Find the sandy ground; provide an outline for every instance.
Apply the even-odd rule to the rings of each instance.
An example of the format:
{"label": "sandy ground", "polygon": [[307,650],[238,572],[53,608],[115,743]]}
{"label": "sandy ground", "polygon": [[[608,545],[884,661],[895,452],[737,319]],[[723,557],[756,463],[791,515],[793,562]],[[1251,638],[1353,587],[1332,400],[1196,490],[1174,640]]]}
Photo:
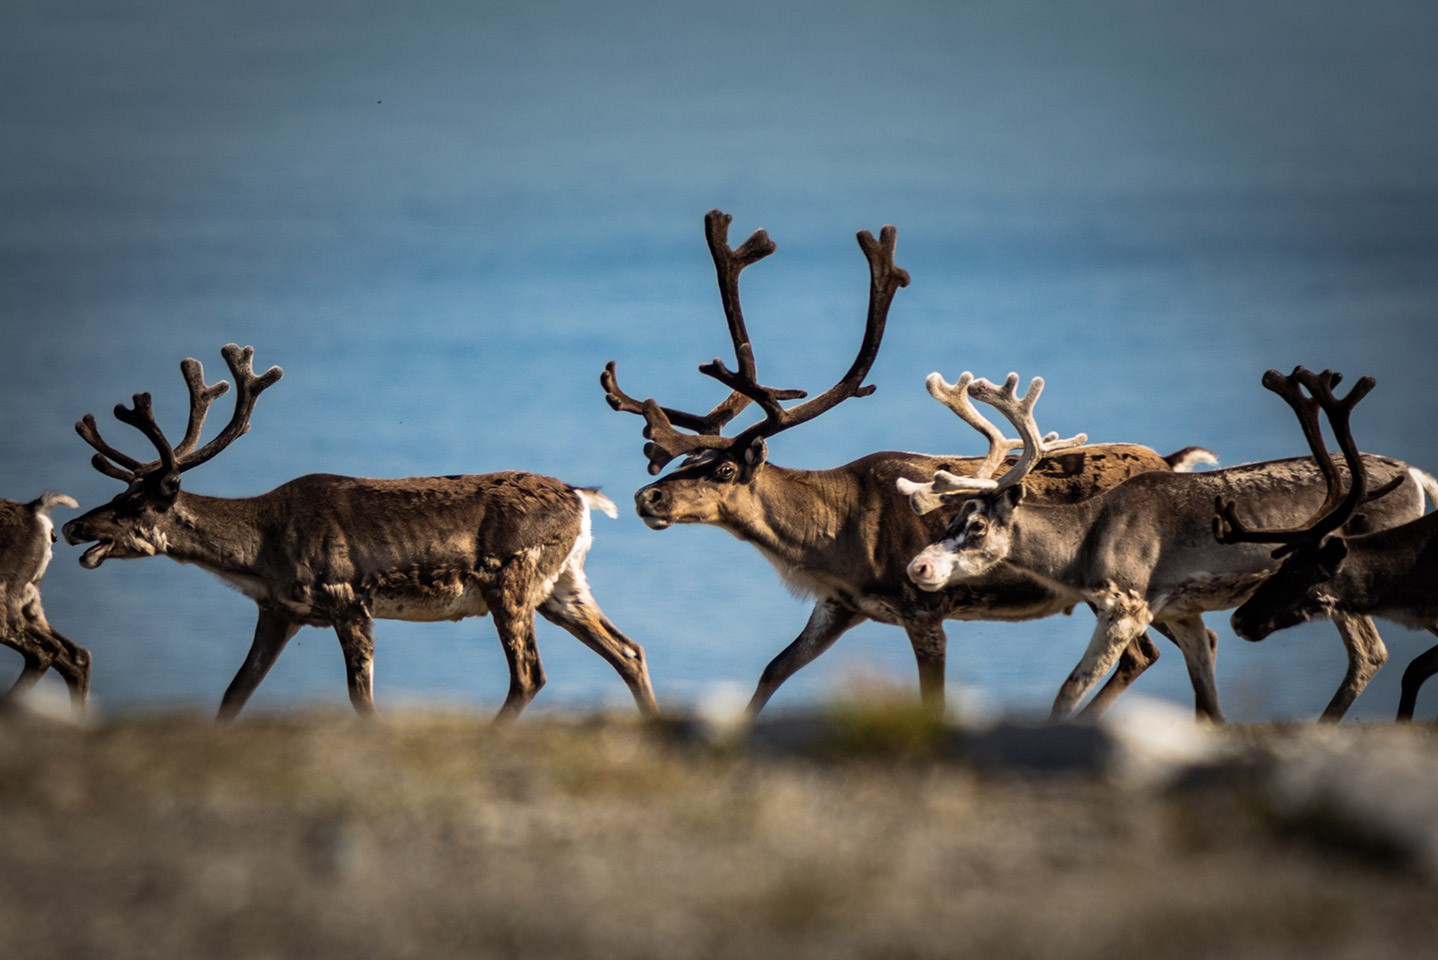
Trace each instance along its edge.
{"label": "sandy ground", "polygon": [[1237,728],[1217,734],[1231,759],[1142,782],[1097,771],[1024,773],[980,763],[951,733],[889,718],[809,717],[800,734],[718,747],[683,723],[657,729],[622,720],[526,719],[502,729],[474,716],[391,715],[369,724],[339,713],[248,717],[227,730],[193,716],[132,716],[79,727],[19,714],[0,719],[0,954],[12,958],[303,957],[1065,957],[1361,958],[1431,956],[1438,947],[1438,874],[1422,803],[1414,846],[1325,803],[1285,807],[1257,787],[1254,757],[1301,756],[1310,740],[1363,757],[1392,755],[1410,786],[1374,784],[1378,796],[1438,783],[1438,728],[1381,725],[1299,730]]}

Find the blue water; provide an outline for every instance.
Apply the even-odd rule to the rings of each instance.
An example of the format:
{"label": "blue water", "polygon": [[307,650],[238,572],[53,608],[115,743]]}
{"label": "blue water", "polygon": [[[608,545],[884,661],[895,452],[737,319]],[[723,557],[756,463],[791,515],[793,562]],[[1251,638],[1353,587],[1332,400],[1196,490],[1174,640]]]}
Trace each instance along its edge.
{"label": "blue water", "polygon": [[[880,389],[770,442],[771,459],[790,466],[831,467],[876,449],[975,452],[975,438],[922,391],[927,372],[1044,375],[1043,428],[1170,449],[1202,443],[1231,463],[1305,452],[1290,412],[1258,385],[1266,367],[1333,367],[1380,381],[1354,418],[1361,445],[1438,471],[1430,372],[1438,347],[1438,73],[1431,64],[1438,8],[1418,3],[1184,3],[838,4],[244,4],[10,2],[0,24],[0,495],[22,500],[56,487],[93,506],[119,487],[91,469],[73,421],[94,411],[111,442],[143,452],[144,442],[107,413],[137,390],[153,391],[163,423],[182,429],[185,395],[177,361],[195,355],[218,378],[222,343],[249,343],[287,376],[260,400],[252,432],[183,482],[196,492],[246,496],[313,470],[377,476],[529,469],[604,487],[624,509],[618,522],[599,517],[588,570],[601,605],[647,652],[660,701],[686,705],[751,685],[808,616],[754,549],[714,529],[647,530],[627,508],[631,491],[647,481],[637,418],[609,411],[596,380],[606,360],[617,359],[626,390],[702,410],[725,393],[693,368],[730,351],[702,233],[702,214],[716,206],[734,213],[733,242],[765,226],[780,250],[744,275],[743,298],[764,382],[823,390],[848,367],[862,324],[868,276],[853,232],[894,222],[913,285],[899,294],[871,381]],[[62,543],[43,589],[52,622],[95,653],[94,699],[102,710],[214,705],[249,645],[254,606],[203,573],[159,558],[82,570]],[[1042,711],[1082,651],[1092,621],[1083,613],[1027,625],[951,624],[950,682],[1002,710]],[[488,621],[378,625],[377,699],[497,707],[507,686],[504,661]],[[1331,625],[1314,625],[1247,645],[1220,629],[1219,690],[1234,719],[1316,716],[1343,675],[1343,652]],[[866,624],[783,688],[774,706],[810,704],[871,676],[913,686],[913,660],[901,631]],[[255,696],[259,706],[344,702],[343,665],[331,633],[303,630]],[[543,622],[538,637],[550,680],[535,707],[565,710],[628,702],[623,686],[595,655]],[[1391,717],[1401,667],[1432,638],[1382,625],[1393,659],[1350,716]],[[1192,702],[1180,657],[1171,647],[1136,689],[1181,703]],[[0,650],[0,683],[20,658]]]}

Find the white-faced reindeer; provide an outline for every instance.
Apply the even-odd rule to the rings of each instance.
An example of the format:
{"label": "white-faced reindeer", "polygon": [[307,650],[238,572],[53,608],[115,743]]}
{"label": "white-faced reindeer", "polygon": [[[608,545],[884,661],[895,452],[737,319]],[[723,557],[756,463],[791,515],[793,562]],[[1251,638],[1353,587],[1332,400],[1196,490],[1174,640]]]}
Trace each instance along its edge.
{"label": "white-faced reindeer", "polygon": [[[1191,474],[1153,472],[1137,475],[1087,500],[1064,504],[1044,503],[1025,494],[1031,475],[1016,467],[998,480],[939,477],[950,496],[967,497],[944,534],[912,559],[908,573],[923,589],[940,590],[984,579],[1003,569],[1020,572],[1044,584],[1068,602],[1088,601],[1098,612],[1099,625],[1081,661],[1062,686],[1053,706],[1054,717],[1066,717],[1133,639],[1151,623],[1164,626],[1183,651],[1200,716],[1222,720],[1213,673],[1214,647],[1199,615],[1239,605],[1278,566],[1267,548],[1217,545],[1212,532],[1215,499],[1231,500],[1264,525],[1286,525],[1311,514],[1324,495],[1324,477],[1311,458],[1294,458]],[[1387,528],[1421,515],[1424,491],[1408,466],[1393,459],[1364,454],[1365,466],[1385,484],[1350,523],[1367,530]],[[1335,611],[1334,618],[1349,654],[1348,673],[1324,713],[1324,719],[1338,720],[1387,656],[1370,619]],[[1017,397],[1018,374],[1011,374],[1002,388],[982,379],[971,382],[969,393],[1000,411],[1019,431],[1027,447],[1038,449],[1042,441],[1032,411],[1043,381],[1036,379],[1023,399]]]}
{"label": "white-faced reindeer", "polygon": [[[867,619],[904,627],[916,656],[922,697],[933,710],[943,708],[946,640],[943,620],[1023,620],[1050,615],[1072,604],[1030,578],[1006,571],[938,594],[916,589],[904,573],[910,557],[942,531],[942,517],[918,517],[894,491],[896,480],[930,479],[937,470],[968,474],[1002,458],[1011,448],[992,436],[989,456],[969,459],[883,451],[828,470],[794,470],[768,462],[766,441],[782,431],[813,419],[849,397],[867,396],[876,388],[862,385],[879,348],[892,298],[910,277],[894,264],[895,230],[885,226],[877,242],[867,230],[857,235],[872,274],[866,326],[856,359],[840,381],[822,394],[786,409],[781,402],[806,397],[805,391],[761,387],[739,301],[738,280],[741,269],[771,254],[776,247],[762,229],[735,250],[727,244],[728,215],[715,210],[704,221],[738,369],[733,372],[717,359],[698,368],[733,391],[706,415],[686,413],[627,395],[617,384],[613,361],[600,378],[612,408],[644,417],[648,471],[655,475],[674,459],[684,457],[681,467],[635,494],[637,513],[656,531],[677,523],[712,524],[757,547],[791,589],[816,601],[807,624],[798,637],[766,666],[748,708],[756,714],[786,679],[830,647],[846,631]],[[1041,461],[1034,475],[1036,496],[1060,501],[1082,498],[1144,470],[1167,470],[1189,458],[1190,450],[1166,459],[1144,446],[1117,444],[1074,449]],[[1156,646],[1141,632],[1104,694],[1105,705],[1159,655]],[[731,437],[720,431],[752,401],[764,418]]]}
{"label": "white-faced reindeer", "polygon": [[[1339,532],[1369,496],[1366,465],[1353,439],[1349,419],[1354,405],[1375,386],[1372,378],[1362,377],[1341,401],[1332,391],[1342,377],[1332,370],[1315,374],[1300,367],[1287,379],[1271,369],[1263,381],[1292,405],[1328,484],[1328,497],[1308,522],[1291,529],[1257,529],[1240,520],[1232,502],[1217,503],[1216,533],[1221,543],[1279,544],[1273,555],[1284,560],[1234,613],[1231,622],[1237,635],[1259,642],[1273,632],[1301,623],[1338,615],[1376,617],[1438,635],[1438,512],[1374,533],[1345,536]],[[1397,720],[1411,720],[1421,685],[1438,670],[1437,645],[1414,659],[1403,674]],[[1350,484],[1345,494],[1339,473],[1323,443],[1316,407],[1322,407],[1345,459]],[[1428,474],[1417,474],[1432,497],[1438,498],[1438,486]],[[1299,394],[1300,386],[1308,391],[1308,399]]]}
{"label": "white-faced reindeer", "polygon": [[164,555],[212,573],[255,600],[260,612],[250,653],[223,696],[218,717],[227,721],[239,711],[292,636],[304,625],[333,627],[343,649],[351,703],[361,715],[373,712],[373,618],[429,622],[492,614],[508,660],[511,684],[499,718],[518,716],[545,681],[533,633],[535,610],[605,657],[627,684],[642,713],[654,714],[656,707],[642,649],[611,624],[590,595],[582,565],[591,542],[589,510],[597,508],[615,517],[614,505],[594,489],[576,488],[552,478],[519,472],[401,479],[368,479],[319,474],[300,477],[259,496],[236,499],[211,498],[180,490],[181,474],[209,460],[247,431],[256,399],[283,374],[277,366],[256,377],[251,366],[253,350],[230,344],[221,350],[237,384],[234,416],[216,437],[197,449],[206,412],[228,383],[205,384],[200,362],[189,358],[180,365],[190,392],[189,424],[180,443],[172,447],[156,424],[149,394],[136,394],[133,407],[116,406],[115,416],[145,434],[160,458],[144,463],[106,444],[89,414],[76,429],[95,450],[94,468],[128,485],[115,499],[64,525],[69,543],[93,543],[79,562],[94,569],[107,559]]}
{"label": "white-faced reindeer", "polygon": [[76,501],[63,494],[48,491],[27,504],[0,498],[0,595],[3,599],[4,624],[0,626],[0,643],[19,651],[25,663],[7,698],[31,689],[49,667],[53,667],[67,685],[74,708],[83,713],[88,705],[91,659],[89,652],[61,634],[49,624],[42,607],[39,585],[52,557],[52,545],[55,539],[54,525],[50,515],[55,507],[77,507]]}

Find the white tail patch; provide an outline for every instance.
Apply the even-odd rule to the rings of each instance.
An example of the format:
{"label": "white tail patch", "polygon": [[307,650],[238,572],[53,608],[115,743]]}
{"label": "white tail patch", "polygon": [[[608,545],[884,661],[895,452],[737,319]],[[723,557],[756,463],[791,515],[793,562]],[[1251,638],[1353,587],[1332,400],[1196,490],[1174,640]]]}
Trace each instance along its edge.
{"label": "white tail patch", "polygon": [[1164,458],[1169,461],[1171,468],[1174,472],[1190,472],[1199,465],[1217,465],[1219,460],[1216,454],[1209,450],[1198,447],[1190,447]]}
{"label": "white tail patch", "polygon": [[45,491],[31,505],[37,514],[43,517],[48,517],[51,511],[56,507],[78,508],[78,502],[70,496],[54,491]]}
{"label": "white tail patch", "polygon": [[593,510],[598,509],[610,518],[617,519],[619,514],[616,505],[596,488],[574,488],[575,492],[587,509]]}

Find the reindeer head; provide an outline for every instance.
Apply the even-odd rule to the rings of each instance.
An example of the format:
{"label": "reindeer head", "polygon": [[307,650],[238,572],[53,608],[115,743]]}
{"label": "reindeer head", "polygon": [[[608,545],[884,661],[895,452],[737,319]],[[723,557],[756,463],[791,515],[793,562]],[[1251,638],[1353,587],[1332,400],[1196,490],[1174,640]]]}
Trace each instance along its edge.
{"label": "reindeer head", "polygon": [[[704,416],[659,406],[652,398],[641,401],[624,393],[617,384],[614,362],[610,361],[600,379],[612,409],[643,415],[649,473],[657,474],[675,458],[684,457],[681,468],[636,492],[636,510],[649,527],[660,530],[674,523],[722,523],[756,508],[754,484],[767,459],[767,438],[818,416],[850,397],[868,396],[876,388],[862,384],[875,359],[884,331],[888,310],[897,289],[910,283],[908,273],[893,263],[896,229],[885,225],[877,241],[868,231],[860,231],[857,239],[870,265],[871,283],[865,334],[856,358],[845,376],[826,392],[795,407],[783,408],[782,401],[806,398],[806,391],[773,388],[758,384],[753,350],[739,303],[738,278],[743,268],[773,253],[776,248],[764,230],[758,230],[738,249],[730,248],[726,236],[732,217],[716,210],[705,216],[706,236],[716,267],[721,297],[739,370],[731,371],[717,358],[697,369],[731,389],[730,395]],[[724,426],[753,401],[764,412],[764,418],[730,438],[720,435]]]}
{"label": "reindeer head", "polygon": [[[1327,486],[1325,500],[1309,520],[1295,528],[1267,530],[1247,527],[1237,516],[1234,503],[1220,499],[1215,502],[1214,536],[1222,543],[1278,543],[1272,555],[1285,560],[1230,617],[1233,630],[1246,640],[1258,641],[1279,630],[1331,615],[1333,601],[1323,586],[1337,575],[1349,549],[1339,531],[1352,517],[1362,502],[1390,491],[1391,485],[1369,495],[1366,488],[1366,469],[1351,433],[1350,418],[1353,408],[1376,384],[1370,376],[1359,379],[1345,398],[1337,398],[1332,389],[1342,380],[1341,374],[1328,370],[1316,374],[1300,366],[1286,377],[1271,369],[1264,374],[1263,385],[1284,399],[1293,408]],[[1350,481],[1345,494],[1338,470],[1326,446],[1318,416],[1321,408],[1344,455]]]}
{"label": "reindeer head", "polygon": [[257,377],[252,369],[253,348],[227,344],[221,351],[237,383],[236,407],[229,423],[213,440],[196,449],[209,406],[230,387],[226,381],[206,386],[200,361],[190,358],[180,363],[191,396],[188,428],[180,443],[172,447],[156,423],[150,393],[135,394],[132,406],[116,405],[115,418],[139,430],[155,446],[160,458],[144,463],[113,448],[101,438],[93,415],[87,414],[75,426],[80,436],[97,451],[91,464],[102,473],[126,483],[126,489],[107,503],[67,523],[62,530],[69,544],[94,543],[79,559],[82,566],[93,569],[109,558],[127,559],[166,552],[165,521],[180,495],[180,474],[211,459],[249,429],[249,419],[259,394],[283,376],[278,366]]}
{"label": "reindeer head", "polygon": [[[899,479],[897,489],[908,497],[915,512],[923,514],[955,501],[963,501],[940,540],[921,551],[906,568],[912,582],[924,590],[939,591],[955,581],[982,575],[1003,561],[1010,552],[1018,511],[1024,497],[1023,481],[1044,455],[1087,442],[1084,434],[1061,440],[1056,433],[1040,436],[1032,411],[1045,383],[1034,377],[1024,398],[1017,397],[1018,374],[1011,372],[1002,388],[964,371],[956,384],[949,384],[936,372],[925,381],[930,394],[989,439],[990,450],[973,476],[959,476],[940,470],[929,484]],[[997,409],[1019,430],[1019,440],[1004,439],[1001,430],[982,416],[970,402],[970,396]],[[1007,453],[1019,446],[1023,452],[999,480],[991,479]]]}
{"label": "reindeer head", "polygon": [[1332,615],[1334,600],[1325,587],[1337,574],[1348,553],[1347,542],[1341,536],[1332,536],[1319,543],[1297,547],[1274,573],[1264,580],[1243,604],[1231,616],[1230,623],[1236,635],[1248,641],[1260,641],[1273,633],[1299,624],[1327,618]]}

